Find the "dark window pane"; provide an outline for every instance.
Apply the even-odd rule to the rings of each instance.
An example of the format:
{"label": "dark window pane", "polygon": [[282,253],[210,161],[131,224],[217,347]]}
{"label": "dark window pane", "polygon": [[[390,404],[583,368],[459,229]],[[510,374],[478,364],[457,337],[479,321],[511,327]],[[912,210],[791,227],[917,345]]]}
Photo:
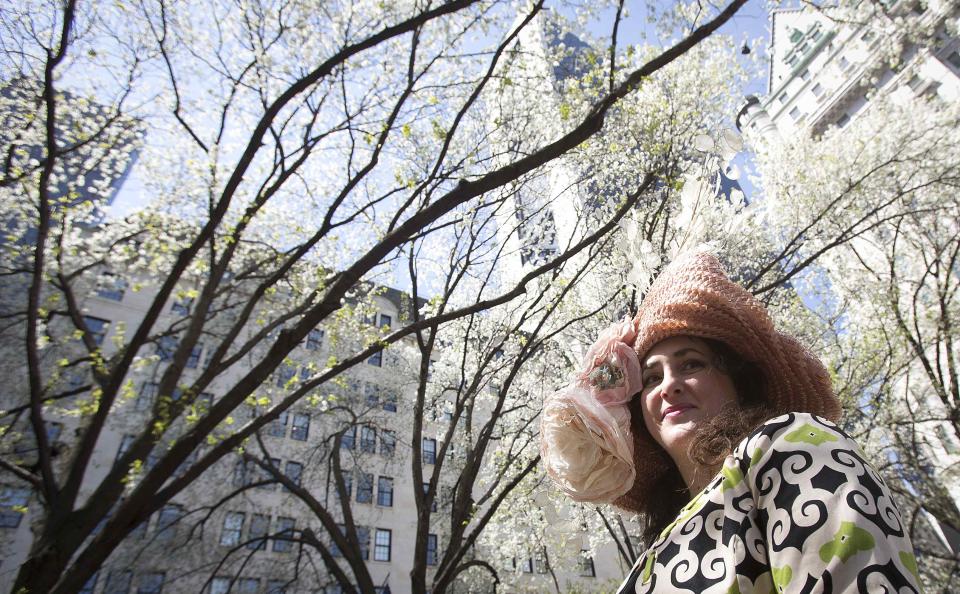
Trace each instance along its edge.
{"label": "dark window pane", "polygon": [[274,552],[286,552],[291,550],[293,546],[293,542],[295,521],[293,518],[283,517],[278,517],[276,531],[276,535],[273,540],[273,544],[272,548]]}
{"label": "dark window pane", "polygon": [[269,529],[270,516],[262,514],[252,514],[248,536],[248,541],[247,548],[253,550],[265,550],[267,537]]}
{"label": "dark window pane", "polygon": [[436,460],[436,440],[431,438],[423,438],[422,443],[422,451],[423,463],[428,464],[435,464]]}
{"label": "dark window pane", "polygon": [[309,414],[297,413],[293,415],[293,422],[290,436],[293,439],[301,441],[306,441],[309,435],[310,419]]}
{"label": "dark window pane", "polygon": [[320,350],[322,346],[324,335],[324,330],[320,329],[315,329],[310,331],[307,337],[306,348],[308,350]]}
{"label": "dark window pane", "polygon": [[437,565],[437,545],[438,543],[436,534],[427,534],[426,563],[428,565]]}
{"label": "dark window pane", "polygon": [[360,473],[357,488],[356,501],[359,503],[369,503],[372,501],[373,483],[373,475],[370,473]]}
{"label": "dark window pane", "polygon": [[378,478],[377,504],[380,506],[389,507],[393,507],[393,479],[389,477],[381,477]]}
{"label": "dark window pane", "polygon": [[300,463],[292,461],[288,461],[285,466],[284,474],[296,485],[300,487],[303,465]]}
{"label": "dark window pane", "polygon": [[151,572],[140,575],[138,582],[137,594],[161,594],[164,581],[164,573],[156,572]]}
{"label": "dark window pane", "polygon": [[132,578],[132,571],[127,570],[121,571],[111,571],[108,575],[105,587],[103,594],[129,594]]}
{"label": "dark window pane", "polygon": [[364,425],[366,426],[361,427],[360,451],[366,453],[375,453],[376,449],[376,429],[373,427]]}
{"label": "dark window pane", "polygon": [[94,344],[101,345],[104,339],[111,321],[90,316],[84,316],[83,318]]}

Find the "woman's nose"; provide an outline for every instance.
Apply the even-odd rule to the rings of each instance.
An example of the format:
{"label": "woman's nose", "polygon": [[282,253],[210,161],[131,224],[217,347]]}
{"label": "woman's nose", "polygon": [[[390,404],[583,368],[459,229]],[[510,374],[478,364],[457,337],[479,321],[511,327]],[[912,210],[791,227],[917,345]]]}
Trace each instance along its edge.
{"label": "woman's nose", "polygon": [[667,399],[680,393],[682,389],[682,383],[678,375],[669,370],[664,370],[663,374],[663,378],[660,386],[661,396]]}

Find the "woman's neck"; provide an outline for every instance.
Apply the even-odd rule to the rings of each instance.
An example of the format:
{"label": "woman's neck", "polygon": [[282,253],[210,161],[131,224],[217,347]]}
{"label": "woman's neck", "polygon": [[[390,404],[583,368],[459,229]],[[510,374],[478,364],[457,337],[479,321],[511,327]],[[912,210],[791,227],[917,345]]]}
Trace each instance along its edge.
{"label": "woman's neck", "polygon": [[702,491],[713,478],[721,468],[722,464],[717,464],[708,466],[696,463],[685,454],[680,461],[675,460],[680,475],[687,487],[691,497]]}

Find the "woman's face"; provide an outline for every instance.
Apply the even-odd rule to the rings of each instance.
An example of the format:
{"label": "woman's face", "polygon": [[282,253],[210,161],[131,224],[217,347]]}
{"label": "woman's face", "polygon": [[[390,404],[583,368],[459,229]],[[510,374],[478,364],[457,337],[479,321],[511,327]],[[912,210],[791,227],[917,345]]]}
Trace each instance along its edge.
{"label": "woman's face", "polygon": [[715,354],[705,341],[694,337],[676,336],[662,341],[653,346],[641,362],[643,385],[640,395],[645,426],[653,437],[676,462],[678,455],[685,452],[691,437],[700,423],[718,414],[725,404],[737,401],[737,396],[731,377],[714,366]]}

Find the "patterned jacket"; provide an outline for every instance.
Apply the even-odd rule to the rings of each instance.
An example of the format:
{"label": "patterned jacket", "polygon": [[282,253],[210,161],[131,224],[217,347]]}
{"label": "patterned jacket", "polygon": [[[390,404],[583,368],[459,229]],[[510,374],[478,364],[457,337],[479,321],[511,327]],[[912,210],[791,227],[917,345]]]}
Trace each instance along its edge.
{"label": "patterned jacket", "polygon": [[809,593],[921,592],[916,559],[900,514],[884,481],[866,460],[857,443],[827,420],[804,413],[794,413],[771,419],[745,438],[725,461],[721,471],[701,493],[694,497],[640,558],[618,593],[768,594],[772,592]]}

